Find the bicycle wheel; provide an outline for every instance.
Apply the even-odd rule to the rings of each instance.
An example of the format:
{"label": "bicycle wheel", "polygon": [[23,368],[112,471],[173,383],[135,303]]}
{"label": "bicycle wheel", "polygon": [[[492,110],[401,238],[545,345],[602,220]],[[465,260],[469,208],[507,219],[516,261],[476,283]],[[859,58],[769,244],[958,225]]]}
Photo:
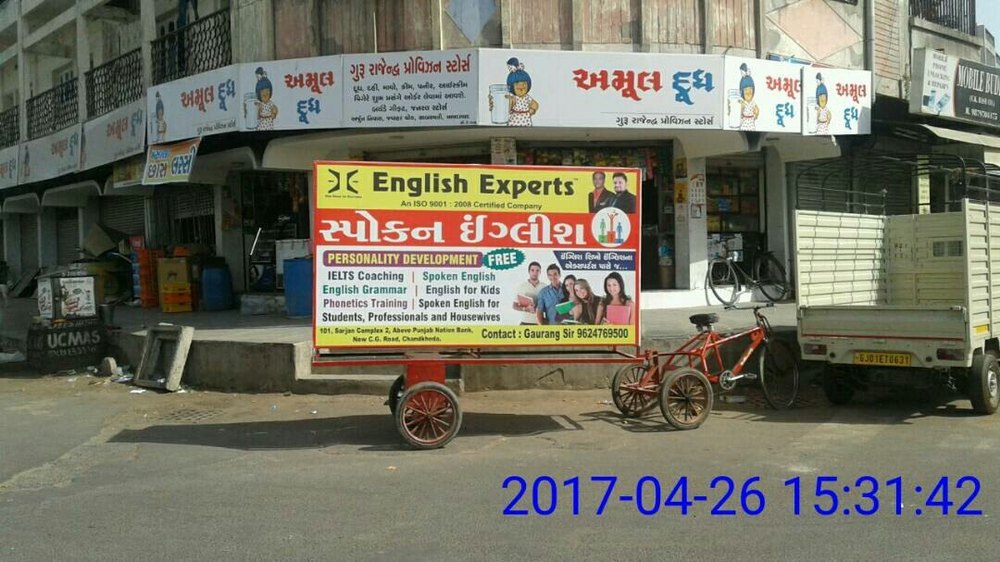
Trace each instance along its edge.
{"label": "bicycle wheel", "polygon": [[734,304],[740,292],[740,282],[736,269],[730,261],[720,258],[715,258],[709,263],[708,276],[708,285],[715,297],[725,305],[729,306]]}
{"label": "bicycle wheel", "polygon": [[786,295],[788,291],[788,283],[785,268],[772,252],[767,252],[755,259],[755,269],[754,274],[761,291],[768,300],[772,302],[776,302],[782,300]]}
{"label": "bicycle wheel", "polygon": [[612,380],[612,396],[614,404],[625,417],[638,417],[655,406],[658,399],[659,376],[653,377],[649,382],[649,386],[638,386],[647,371],[647,367],[640,365],[628,365],[617,371]]}
{"label": "bicycle wheel", "polygon": [[703,373],[691,368],[681,368],[668,373],[660,389],[660,409],[668,423],[675,428],[681,430],[695,429],[706,421],[712,409],[713,403],[713,391],[710,383]]}
{"label": "bicycle wheel", "polygon": [[772,339],[765,343],[760,355],[759,368],[759,379],[766,400],[773,409],[786,409],[792,406],[797,395],[799,384],[799,373],[796,355],[788,344],[782,340]]}

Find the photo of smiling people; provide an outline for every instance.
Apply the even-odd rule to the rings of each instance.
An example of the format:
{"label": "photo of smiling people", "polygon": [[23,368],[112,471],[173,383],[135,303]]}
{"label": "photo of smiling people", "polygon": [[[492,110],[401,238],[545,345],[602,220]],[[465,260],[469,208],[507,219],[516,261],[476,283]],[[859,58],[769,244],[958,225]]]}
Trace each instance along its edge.
{"label": "photo of smiling people", "polygon": [[630,325],[634,308],[634,302],[626,293],[624,280],[618,272],[611,272],[604,280],[605,297],[599,303],[595,323],[599,324]]}
{"label": "photo of smiling people", "polygon": [[636,199],[634,194],[628,191],[628,180],[626,175],[621,172],[615,172],[612,177],[612,181],[615,193],[611,206],[628,214],[635,214]]}
{"label": "photo of smiling people", "polygon": [[577,323],[573,316],[572,311],[580,301],[576,294],[575,288],[577,280],[575,275],[570,274],[565,276],[562,283],[562,301],[556,306],[557,316],[557,322],[561,324],[568,324]]}
{"label": "photo of smiling people", "polygon": [[537,262],[530,262],[528,269],[528,279],[518,287],[516,299],[513,303],[513,309],[522,313],[521,321],[521,325],[535,325],[539,323],[537,311],[538,294],[543,287],[539,278],[541,270],[541,265]]}
{"label": "photo of smiling people", "polygon": [[558,324],[559,316],[558,308],[564,297],[563,289],[563,285],[561,281],[561,271],[558,265],[552,263],[546,269],[546,274],[549,284],[539,290],[537,298],[536,313],[538,325],[551,325]]}
{"label": "photo of smiling people", "polygon": [[577,298],[577,302],[571,310],[573,322],[581,324],[595,324],[597,317],[599,305],[599,299],[594,293],[588,281],[584,279],[577,279],[574,288]]}
{"label": "photo of smiling people", "polygon": [[602,171],[595,171],[592,175],[593,190],[588,193],[588,207],[590,213],[596,213],[605,208],[611,206],[615,198],[615,194],[605,188],[606,178],[606,174]]}

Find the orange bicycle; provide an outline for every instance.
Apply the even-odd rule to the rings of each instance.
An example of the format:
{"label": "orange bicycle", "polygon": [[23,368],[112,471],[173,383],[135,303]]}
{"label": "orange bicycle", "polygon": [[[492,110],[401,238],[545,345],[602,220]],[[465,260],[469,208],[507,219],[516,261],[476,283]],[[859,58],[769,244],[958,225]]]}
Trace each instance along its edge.
{"label": "orange bicycle", "polygon": [[[753,306],[755,326],[735,333],[721,334],[713,328],[718,321],[718,314],[697,314],[689,318],[698,330],[697,334],[673,352],[656,354],[648,364],[628,366],[617,372],[612,381],[612,397],[617,408],[627,417],[638,417],[658,404],[668,423],[678,429],[696,429],[706,420],[713,406],[713,384],[718,384],[723,391],[733,390],[738,381],[759,381],[768,404],[775,409],[786,409],[793,405],[798,391],[799,375],[797,359],[790,345],[773,337],[770,324],[760,310],[774,305]],[[741,338],[749,338],[750,342],[734,365],[728,368],[723,360],[721,349]],[[744,372],[747,364],[757,349],[761,349],[757,373]],[[741,309],[730,305],[727,309]]]}

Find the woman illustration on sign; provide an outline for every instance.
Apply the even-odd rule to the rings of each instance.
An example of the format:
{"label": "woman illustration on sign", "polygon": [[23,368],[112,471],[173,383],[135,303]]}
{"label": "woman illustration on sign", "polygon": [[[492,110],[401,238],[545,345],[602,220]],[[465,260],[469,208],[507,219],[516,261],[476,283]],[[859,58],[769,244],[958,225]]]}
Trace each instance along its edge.
{"label": "woman illustration on sign", "polygon": [[278,109],[272,100],[273,86],[262,67],[258,67],[255,72],[257,79],[255,90],[257,101],[258,130],[273,130],[274,126],[274,122],[278,115]]}
{"label": "woman illustration on sign", "polygon": [[[532,127],[532,117],[537,111],[540,104],[529,95],[531,88],[531,77],[524,69],[524,65],[516,57],[512,57],[507,62],[508,75],[506,81],[508,93],[507,98],[509,105],[509,118],[506,124],[511,127]],[[494,101],[493,96],[489,95],[489,107],[492,112]]]}
{"label": "woman illustration on sign", "polygon": [[817,73],[816,78],[818,84],[816,90],[817,106],[816,104],[817,126],[816,133],[822,135],[829,135],[829,128],[832,118],[832,114],[828,107],[828,91],[826,87],[821,73]]}
{"label": "woman illustration on sign", "polygon": [[584,279],[577,279],[574,288],[578,301],[571,312],[573,319],[577,322],[583,324],[595,324],[598,310],[599,302],[598,298],[594,294],[589,283]]}
{"label": "woman illustration on sign", "polygon": [[164,141],[167,131],[167,124],[165,120],[164,109],[164,105],[159,92],[155,94],[156,101],[155,108],[155,122],[156,132],[155,136],[156,142],[160,142]]}
{"label": "woman illustration on sign", "polygon": [[606,278],[604,282],[605,297],[600,301],[596,317],[596,323],[621,324],[628,324],[631,319],[634,307],[634,302],[626,293],[624,289],[624,280],[618,272],[612,272]]}
{"label": "woman illustration on sign", "polygon": [[739,130],[744,131],[756,131],[755,123],[759,115],[759,108],[754,100],[755,94],[755,84],[747,64],[744,63],[739,67],[742,75],[739,86],[740,122]]}

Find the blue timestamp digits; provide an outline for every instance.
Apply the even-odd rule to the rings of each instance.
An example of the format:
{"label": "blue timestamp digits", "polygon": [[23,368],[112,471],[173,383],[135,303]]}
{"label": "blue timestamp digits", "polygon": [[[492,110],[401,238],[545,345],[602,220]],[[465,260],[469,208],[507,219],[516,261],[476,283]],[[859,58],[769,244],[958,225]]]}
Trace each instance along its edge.
{"label": "blue timestamp digits", "polygon": [[[634,481],[626,481],[614,475],[573,476],[564,480],[543,474],[530,479],[517,475],[509,475],[502,481],[502,488],[509,496],[501,514],[518,517],[537,516],[548,517],[560,512],[569,512],[574,518],[586,513],[601,517],[617,504],[626,506],[645,517],[678,515],[685,516],[696,512],[702,503],[709,515],[718,517],[759,516],[767,511],[769,503],[761,476],[754,476],[741,480],[722,475],[709,479],[702,489],[685,475],[664,481],[653,475],[644,475]],[[790,505],[790,514],[799,517],[804,515],[868,517],[883,514],[914,516],[929,515],[970,517],[983,516],[983,511],[974,505],[983,487],[976,476],[942,476],[932,481],[912,482],[900,476],[884,479],[869,475],[847,478],[829,475],[807,477],[795,476],[771,488],[782,491]]]}

